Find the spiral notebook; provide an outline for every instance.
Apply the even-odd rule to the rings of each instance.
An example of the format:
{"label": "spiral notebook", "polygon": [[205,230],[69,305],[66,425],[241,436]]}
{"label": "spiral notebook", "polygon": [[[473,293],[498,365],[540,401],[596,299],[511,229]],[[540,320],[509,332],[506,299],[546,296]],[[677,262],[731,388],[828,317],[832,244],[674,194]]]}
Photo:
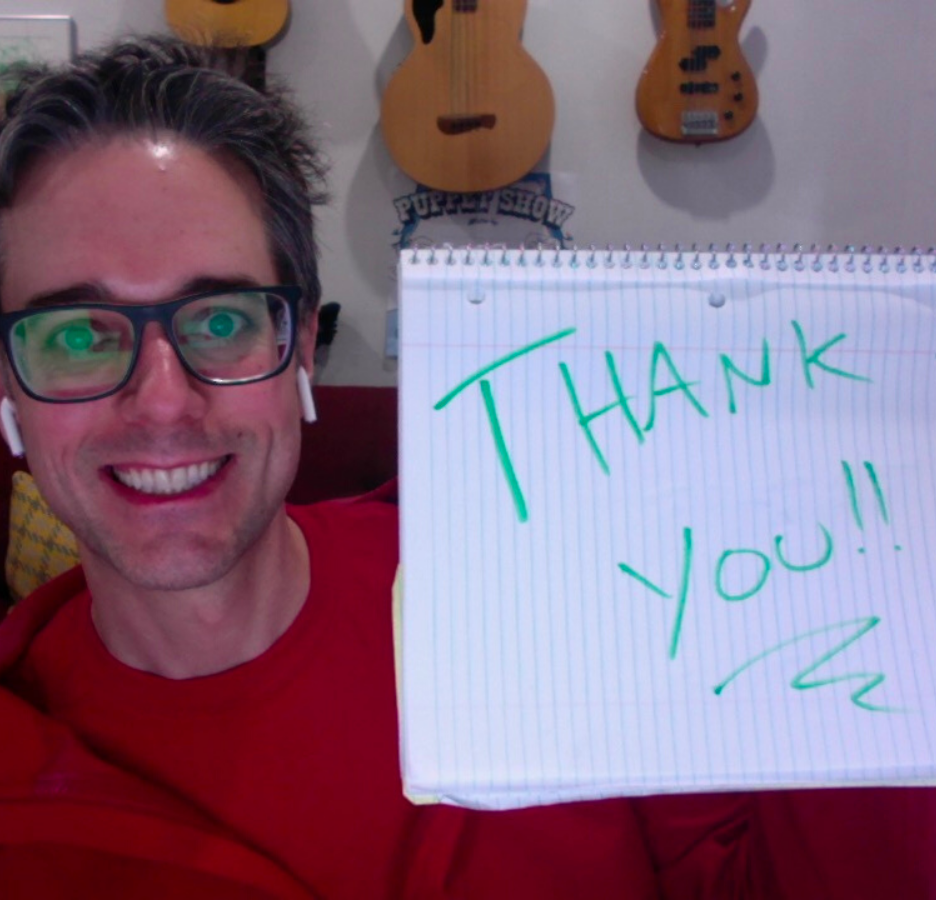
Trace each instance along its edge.
{"label": "spiral notebook", "polygon": [[933,782],[936,757],[936,260],[932,253],[829,253],[446,249],[405,250],[400,256],[403,597],[399,662],[402,759],[408,796],[490,808],[616,795],[770,787]]}

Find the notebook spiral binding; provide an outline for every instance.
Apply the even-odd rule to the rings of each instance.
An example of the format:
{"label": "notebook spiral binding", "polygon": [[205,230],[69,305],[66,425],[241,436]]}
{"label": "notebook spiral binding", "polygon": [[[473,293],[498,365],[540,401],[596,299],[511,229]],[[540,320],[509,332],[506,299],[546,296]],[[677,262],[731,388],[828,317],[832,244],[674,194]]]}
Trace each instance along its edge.
{"label": "notebook spiral binding", "polygon": [[460,247],[447,244],[415,246],[402,252],[411,263],[496,266],[521,265],[562,267],[667,269],[718,270],[723,266],[729,269],[743,268],[766,271],[813,271],[882,273],[911,271],[936,273],[936,247],[888,248],[857,247],[849,245],[839,248],[833,245],[822,248],[815,244],[806,249],[801,244],[775,246],[744,244],[739,247],[730,243],[721,248],[711,243],[704,250],[695,244],[686,248],[677,243],[672,249],[664,245],[632,247],[626,244],[619,248],[613,246],[564,249],[544,244],[533,247],[521,246],[512,251],[506,244],[469,245]]}

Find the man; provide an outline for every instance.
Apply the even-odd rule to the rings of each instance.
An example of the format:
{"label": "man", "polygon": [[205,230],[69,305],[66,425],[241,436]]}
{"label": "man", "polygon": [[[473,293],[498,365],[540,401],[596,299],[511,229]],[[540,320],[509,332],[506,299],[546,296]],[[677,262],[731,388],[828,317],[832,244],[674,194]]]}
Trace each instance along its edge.
{"label": "man", "polygon": [[499,815],[412,806],[400,794],[389,601],[396,560],[396,512],[388,497],[287,512],[283,501],[297,468],[302,409],[307,415],[318,287],[312,209],[321,199],[322,162],[287,103],[201,67],[195,52],[166,41],[144,41],[82,58],[62,73],[26,75],[0,132],[0,179],[5,437],[22,445],[45,499],[76,534],[83,566],[22,604],[1,632],[5,789],[0,799],[0,885],[34,891],[37,878],[130,896],[206,894],[204,878],[220,879],[218,894],[250,888],[276,895],[339,897],[656,896],[655,878],[634,811],[624,800]]}
{"label": "man", "polygon": [[749,797],[634,803],[616,800],[504,813],[413,806],[401,796],[390,624],[390,590],[396,564],[396,516],[390,489],[357,501],[287,509],[283,502],[299,461],[300,416],[313,416],[309,386],[319,291],[311,209],[322,200],[323,163],[288,103],[202,67],[195,50],[152,39],[85,56],[60,73],[27,72],[0,129],[0,333],[4,342],[2,428],[11,447],[22,447],[48,503],[77,535],[82,564],[15,608],[0,629],[0,896],[87,897],[563,898],[742,897],[768,890],[768,862]]}

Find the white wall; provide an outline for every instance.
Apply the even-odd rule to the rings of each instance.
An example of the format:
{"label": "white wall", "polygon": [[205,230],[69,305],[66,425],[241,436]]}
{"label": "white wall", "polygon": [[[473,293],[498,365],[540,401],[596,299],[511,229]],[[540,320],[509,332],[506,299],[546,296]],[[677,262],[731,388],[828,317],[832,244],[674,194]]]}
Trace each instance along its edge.
{"label": "white wall", "polygon": [[[933,208],[936,198],[936,53],[936,7],[927,0],[828,0],[824,2],[754,0],[742,30],[742,47],[756,74],[760,95],[760,114],[748,132],[726,143],[698,147],[663,143],[642,132],[633,109],[635,84],[656,40],[653,2],[529,0],[523,43],[547,72],[556,94],[557,118],[547,162],[555,195],[576,208],[564,227],[571,245],[725,243],[913,246],[936,243]],[[322,274],[327,299],[342,303],[341,327],[321,380],[334,383],[393,384],[396,364],[384,358],[385,316],[394,298],[394,198],[414,190],[389,159],[378,131],[379,101],[385,83],[412,45],[402,16],[404,0],[293,0],[290,28],[270,52],[269,69],[288,79],[315,120],[333,161],[333,204],[321,218]],[[69,13],[76,19],[79,47],[87,47],[118,33],[165,28],[160,0],[0,0],[0,13]],[[517,230],[484,225],[455,229],[463,241],[512,240]]]}
{"label": "white wall", "polygon": [[75,20],[78,45],[79,49],[86,49],[116,36],[134,31],[145,32],[165,29],[163,10],[163,3],[158,0],[0,0],[0,15],[70,15]]}

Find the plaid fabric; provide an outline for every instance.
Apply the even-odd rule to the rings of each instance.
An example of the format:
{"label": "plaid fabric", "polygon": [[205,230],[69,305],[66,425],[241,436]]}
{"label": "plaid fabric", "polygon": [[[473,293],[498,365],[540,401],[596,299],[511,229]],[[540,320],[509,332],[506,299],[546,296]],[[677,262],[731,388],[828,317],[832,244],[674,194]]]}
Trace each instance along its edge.
{"label": "plaid fabric", "polygon": [[10,508],[10,537],[5,565],[5,576],[13,602],[18,601],[54,577],[78,563],[77,545],[73,533],[50,510],[31,476],[27,472],[18,471],[13,474],[13,489]]}

